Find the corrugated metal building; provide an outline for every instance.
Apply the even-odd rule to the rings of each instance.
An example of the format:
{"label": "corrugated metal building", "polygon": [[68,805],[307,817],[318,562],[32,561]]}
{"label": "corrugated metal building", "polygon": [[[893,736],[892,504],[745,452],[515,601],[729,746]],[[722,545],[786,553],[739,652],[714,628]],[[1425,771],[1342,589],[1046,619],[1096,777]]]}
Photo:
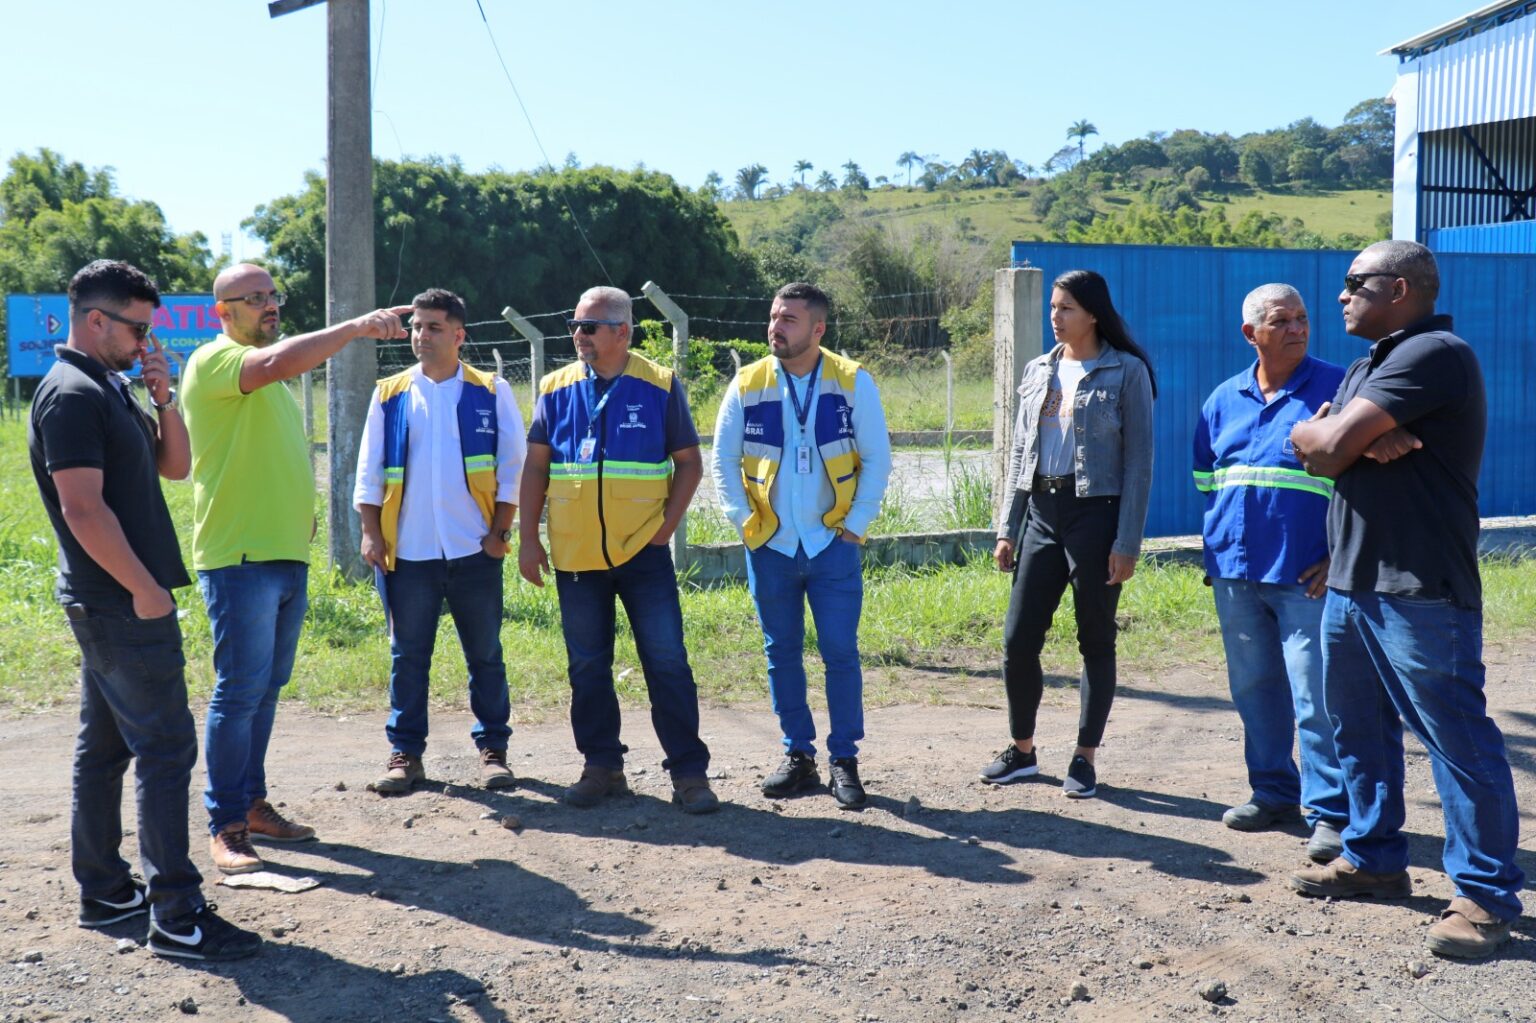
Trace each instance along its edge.
{"label": "corrugated metal building", "polygon": [[1400,72],[1392,94],[1396,107],[1394,195],[1394,237],[1420,241],[1438,252],[1536,253],[1536,0],[1510,0],[1491,4],[1382,52],[1400,57]]}

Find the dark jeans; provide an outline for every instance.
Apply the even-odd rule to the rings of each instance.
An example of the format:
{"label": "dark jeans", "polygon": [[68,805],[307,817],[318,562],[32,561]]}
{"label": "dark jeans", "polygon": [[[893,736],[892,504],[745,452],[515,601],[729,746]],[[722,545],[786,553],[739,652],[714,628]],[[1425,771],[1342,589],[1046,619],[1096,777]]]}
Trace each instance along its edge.
{"label": "dark jeans", "polygon": [[157,919],[170,919],[202,906],[201,876],[188,857],[188,801],[191,770],[197,759],[196,729],[187,701],[180,627],[175,614],[148,620],[87,611],[69,623],[82,652],[80,725],[73,764],[72,868],[84,898],[108,898],[129,880],[129,864],[120,856],[122,781],[129,759],[135,757],[139,853],[153,911]]}
{"label": "dark jeans", "polygon": [[462,558],[424,561],[397,560],[395,570],[387,576],[387,591],[393,625],[390,694],[391,713],[385,731],[394,749],[420,758],[427,741],[429,672],[441,613],[446,599],[465,656],[471,709],[477,721],[470,733],[478,749],[506,749],[511,732],[509,694],[500,638],[503,600],[503,562],[480,551]]}
{"label": "dark jeans", "polygon": [[1004,679],[1008,699],[1010,732],[1013,739],[1032,739],[1044,686],[1040,655],[1055,612],[1068,585],[1073,591],[1079,650],[1083,658],[1078,746],[1092,748],[1100,745],[1116,689],[1116,612],[1121,586],[1107,586],[1109,557],[1118,529],[1119,496],[1081,498],[1065,489],[1055,493],[1031,492],[1021,534],[1015,546],[1016,566],[1004,627]]}
{"label": "dark jeans", "polygon": [[1426,748],[1445,823],[1444,866],[1457,892],[1504,921],[1519,917],[1524,876],[1516,862],[1520,825],[1515,790],[1501,732],[1486,712],[1481,610],[1457,607],[1448,601],[1328,589],[1322,621],[1324,692],[1349,801],[1349,823],[1342,835],[1344,857],[1363,871],[1386,874],[1407,868],[1410,845],[1401,830],[1405,822],[1404,724]]}
{"label": "dark jeans", "polygon": [[705,774],[710,751],[700,738],[697,692],[685,649],[678,589],[669,550],[666,546],[647,545],[628,562],[609,570],[575,573],[555,572],[572,691],[571,720],[576,744],[587,764],[620,770],[627,748],[620,740],[621,718],[612,670],[616,624],[615,598],[623,603],[633,634],[650,699],[652,724],[666,756],[662,766],[676,778]]}

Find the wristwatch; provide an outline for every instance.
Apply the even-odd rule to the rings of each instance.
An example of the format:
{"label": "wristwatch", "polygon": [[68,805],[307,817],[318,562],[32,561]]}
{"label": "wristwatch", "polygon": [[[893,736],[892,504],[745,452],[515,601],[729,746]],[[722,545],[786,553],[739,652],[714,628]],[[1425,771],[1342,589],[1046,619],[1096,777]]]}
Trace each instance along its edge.
{"label": "wristwatch", "polygon": [[176,391],[170,388],[167,399],[164,403],[155,402],[151,395],[151,406],[158,412],[168,410],[176,407]]}
{"label": "wristwatch", "polygon": [[513,535],[513,531],[509,528],[501,531],[497,534],[502,542],[509,544]]}

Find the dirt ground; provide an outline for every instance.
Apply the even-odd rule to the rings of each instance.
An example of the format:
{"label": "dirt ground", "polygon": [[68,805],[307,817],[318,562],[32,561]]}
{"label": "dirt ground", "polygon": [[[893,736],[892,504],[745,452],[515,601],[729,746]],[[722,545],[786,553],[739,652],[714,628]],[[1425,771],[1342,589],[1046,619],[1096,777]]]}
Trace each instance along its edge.
{"label": "dirt ground", "polygon": [[[1006,731],[995,672],[933,666],[948,702],[872,709],[861,763],[872,803],[863,813],[840,812],[826,792],[775,803],[756,789],[779,755],[768,707],[704,710],[722,812],[694,819],[671,807],[659,752],[642,707],[627,712],[633,796],[581,811],[557,802],[580,768],[566,725],[559,717],[517,727],[512,751],[519,787],[496,795],[469,786],[477,769],[463,712],[435,711],[426,788],[386,800],[364,790],[386,754],[380,713],[334,718],[284,706],[269,760],[274,802],[320,830],[321,842],[265,849],[274,871],[317,878],[322,887],[297,896],[217,887],[204,841],[192,846],[220,912],[268,939],[258,958],[202,968],[158,959],[142,949],[143,918],[94,933],[74,926],[77,894],[68,866],[68,793],[73,714],[63,711],[0,720],[0,822],[0,1021],[205,1019],[237,1021],[1081,1020],[1466,1021],[1536,1019],[1536,930],[1527,916],[1502,956],[1477,965],[1436,959],[1422,948],[1424,930],[1453,892],[1439,868],[1442,823],[1424,752],[1410,742],[1408,790],[1414,897],[1397,903],[1302,900],[1285,887],[1287,873],[1306,864],[1302,831],[1242,835],[1220,826],[1221,810],[1245,797],[1239,728],[1216,668],[1124,679],[1100,760],[1100,799],[1067,801],[1059,790],[1076,720],[1076,687],[1057,679],[1041,717],[1042,777],[999,789],[976,780]],[[1489,700],[1506,733],[1525,815],[1521,867],[1535,878],[1536,726],[1527,675],[1533,649],[1490,650]],[[1196,989],[1218,980],[1227,994],[1211,1003]]]}

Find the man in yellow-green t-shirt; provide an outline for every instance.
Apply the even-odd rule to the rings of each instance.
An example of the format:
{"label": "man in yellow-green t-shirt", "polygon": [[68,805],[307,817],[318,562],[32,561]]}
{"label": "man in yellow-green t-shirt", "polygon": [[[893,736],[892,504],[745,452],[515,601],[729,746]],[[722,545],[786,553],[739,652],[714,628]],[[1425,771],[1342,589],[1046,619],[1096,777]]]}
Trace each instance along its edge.
{"label": "man in yellow-green t-shirt", "polygon": [[223,334],[191,355],[180,396],[191,441],[194,490],[193,558],[213,634],[216,684],[208,709],[205,743],[211,857],[226,875],[259,870],[263,864],[251,845],[252,835],[271,841],[304,841],[314,837],[314,828],[285,820],[267,800],[264,761],[280,690],[291,675],[306,605],[308,545],[314,528],[314,484],[300,410],[287,387],[273,386],[318,366],[354,338],[404,339],[401,318],[411,307],[379,310],[319,331],[279,341],[279,310],[284,300],[266,269],[243,263],[222,271],[213,283]]}

